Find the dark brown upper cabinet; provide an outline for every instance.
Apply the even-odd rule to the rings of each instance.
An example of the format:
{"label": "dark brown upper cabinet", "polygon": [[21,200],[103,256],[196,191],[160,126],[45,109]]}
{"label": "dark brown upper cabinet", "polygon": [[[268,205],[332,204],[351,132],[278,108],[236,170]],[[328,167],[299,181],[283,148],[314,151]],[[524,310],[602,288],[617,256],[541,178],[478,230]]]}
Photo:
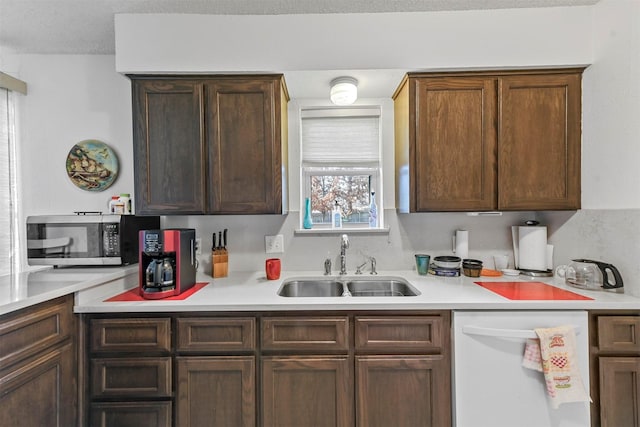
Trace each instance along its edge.
{"label": "dark brown upper cabinet", "polygon": [[136,214],[286,214],[287,205],[283,190],[286,185],[287,143],[287,104],[289,100],[283,75],[177,76],[146,76],[132,75],[134,155]]}
{"label": "dark brown upper cabinet", "polygon": [[581,77],[583,69],[569,69],[434,73],[408,73],[394,95],[395,117],[396,206],[400,212],[558,210],[580,209],[581,99]]}

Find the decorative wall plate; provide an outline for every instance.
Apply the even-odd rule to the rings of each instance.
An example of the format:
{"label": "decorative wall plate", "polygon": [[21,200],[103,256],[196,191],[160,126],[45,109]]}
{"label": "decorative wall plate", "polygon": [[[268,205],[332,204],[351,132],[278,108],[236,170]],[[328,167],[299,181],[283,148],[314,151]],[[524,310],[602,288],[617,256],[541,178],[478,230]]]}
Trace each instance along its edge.
{"label": "decorative wall plate", "polygon": [[118,173],[118,160],[114,151],[106,143],[96,140],[84,140],[74,145],[67,156],[66,163],[66,167],[67,173],[71,181],[79,188],[88,191],[102,191],[110,187],[117,177]]}

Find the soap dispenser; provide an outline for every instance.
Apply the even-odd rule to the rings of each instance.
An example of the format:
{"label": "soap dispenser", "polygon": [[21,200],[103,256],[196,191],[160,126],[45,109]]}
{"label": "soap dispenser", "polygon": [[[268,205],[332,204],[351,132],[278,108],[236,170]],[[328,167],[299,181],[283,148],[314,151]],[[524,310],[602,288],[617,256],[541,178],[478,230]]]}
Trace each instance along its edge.
{"label": "soap dispenser", "polygon": [[342,215],[340,207],[337,200],[336,199],[334,208],[332,211],[332,228],[342,228]]}

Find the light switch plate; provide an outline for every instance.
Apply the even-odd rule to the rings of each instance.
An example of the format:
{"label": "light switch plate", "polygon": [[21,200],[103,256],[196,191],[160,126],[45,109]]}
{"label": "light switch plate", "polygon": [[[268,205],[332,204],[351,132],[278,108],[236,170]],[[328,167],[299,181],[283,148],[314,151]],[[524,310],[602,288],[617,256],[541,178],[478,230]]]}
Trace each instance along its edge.
{"label": "light switch plate", "polygon": [[265,253],[284,253],[283,235],[279,235],[273,236],[265,236]]}

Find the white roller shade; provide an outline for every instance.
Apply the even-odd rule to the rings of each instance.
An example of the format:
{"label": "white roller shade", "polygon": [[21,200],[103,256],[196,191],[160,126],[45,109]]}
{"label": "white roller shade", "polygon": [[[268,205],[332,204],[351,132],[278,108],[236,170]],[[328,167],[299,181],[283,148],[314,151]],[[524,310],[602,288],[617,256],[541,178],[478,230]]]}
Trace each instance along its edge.
{"label": "white roller shade", "polygon": [[316,110],[312,113],[303,114],[302,121],[302,157],[303,163],[367,163],[378,162],[380,158],[380,151],[379,110],[375,109],[364,114],[359,114],[362,110],[345,111],[344,116],[335,114],[328,116],[323,116],[321,112]]}

